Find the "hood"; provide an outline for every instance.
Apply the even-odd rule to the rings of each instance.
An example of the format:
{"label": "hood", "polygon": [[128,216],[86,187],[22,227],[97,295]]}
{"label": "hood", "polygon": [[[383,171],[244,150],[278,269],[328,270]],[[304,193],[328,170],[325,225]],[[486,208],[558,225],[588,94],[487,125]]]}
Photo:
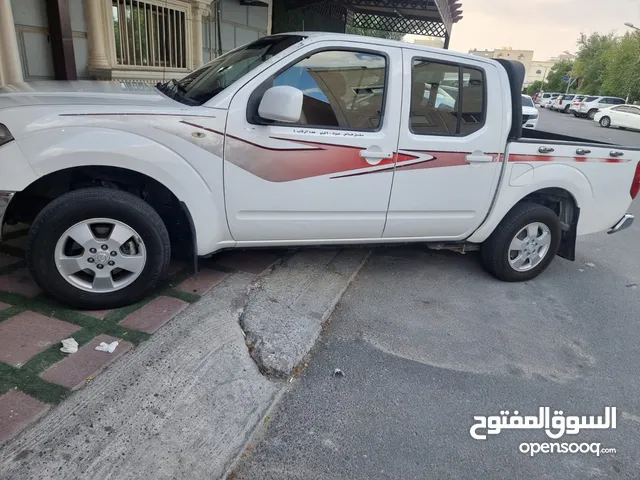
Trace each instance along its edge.
{"label": "hood", "polygon": [[148,84],[141,83],[100,81],[42,81],[38,82],[14,84],[0,89],[0,109],[24,106],[49,105],[127,105],[150,106],[171,106],[175,107],[178,103],[162,94],[154,87]]}
{"label": "hood", "polygon": [[523,107],[523,115],[538,115],[538,109],[534,107],[524,106]]}

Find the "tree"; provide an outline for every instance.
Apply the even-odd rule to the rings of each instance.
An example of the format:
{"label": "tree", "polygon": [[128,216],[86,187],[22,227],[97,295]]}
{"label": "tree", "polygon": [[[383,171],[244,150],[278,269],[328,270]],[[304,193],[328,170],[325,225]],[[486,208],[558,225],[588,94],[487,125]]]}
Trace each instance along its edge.
{"label": "tree", "polygon": [[542,87],[542,82],[538,80],[532,83],[526,88],[525,93],[530,96],[531,96],[540,91]]}
{"label": "tree", "polygon": [[640,33],[634,32],[632,33],[627,33],[620,41],[615,48],[609,50],[609,54],[606,59],[602,85],[602,94],[618,96],[624,98],[629,97],[635,100],[640,99]]}
{"label": "tree", "polygon": [[546,91],[564,93],[567,88],[567,83],[563,82],[563,78],[572,76],[571,73],[575,67],[572,61],[564,60],[555,64],[550,70],[545,82],[544,89]]}
{"label": "tree", "polygon": [[591,95],[599,95],[603,86],[606,67],[607,59],[618,46],[619,42],[613,33],[605,34],[594,33],[589,36],[582,33],[578,41],[579,50],[575,64],[575,74],[581,79],[580,92]]}

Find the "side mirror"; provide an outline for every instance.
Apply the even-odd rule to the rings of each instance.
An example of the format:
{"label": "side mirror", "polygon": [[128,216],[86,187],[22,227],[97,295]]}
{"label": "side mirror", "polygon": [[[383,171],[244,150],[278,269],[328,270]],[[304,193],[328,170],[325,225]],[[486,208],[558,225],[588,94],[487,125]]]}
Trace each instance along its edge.
{"label": "side mirror", "polygon": [[302,91],[294,87],[288,86],[276,86],[268,89],[264,94],[259,104],[258,113],[262,119],[290,123],[298,122],[302,113],[303,95]]}

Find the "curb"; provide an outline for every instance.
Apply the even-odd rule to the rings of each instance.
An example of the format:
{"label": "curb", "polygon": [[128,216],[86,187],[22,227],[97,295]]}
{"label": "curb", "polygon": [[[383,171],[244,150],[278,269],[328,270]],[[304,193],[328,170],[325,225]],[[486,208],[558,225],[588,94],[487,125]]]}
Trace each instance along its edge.
{"label": "curb", "polygon": [[321,332],[324,324],[348,287],[369,257],[371,249],[316,250],[300,251],[273,267],[271,271],[255,280],[250,287],[249,298],[240,316],[240,325],[244,332],[247,346],[252,357],[262,374],[280,378],[287,378],[293,375],[313,347]]}

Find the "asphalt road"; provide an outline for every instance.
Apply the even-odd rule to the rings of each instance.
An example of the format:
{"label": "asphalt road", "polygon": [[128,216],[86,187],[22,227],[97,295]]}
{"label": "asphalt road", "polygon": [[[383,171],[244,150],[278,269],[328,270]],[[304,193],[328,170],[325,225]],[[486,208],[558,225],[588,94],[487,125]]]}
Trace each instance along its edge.
{"label": "asphalt road", "polygon": [[538,129],[542,130],[570,135],[593,140],[600,141],[622,145],[636,146],[640,146],[640,132],[623,130],[616,128],[603,128],[597,122],[586,119],[577,118],[570,114],[565,114],[545,109],[539,108],[539,116]]}
{"label": "asphalt road", "polygon": [[[640,340],[640,226],[636,225],[615,235],[599,234],[581,238],[575,263],[557,258],[545,273],[531,282],[511,284],[497,281],[483,271],[475,255],[433,252],[419,246],[377,249],[338,305],[305,370],[271,415],[264,436],[237,470],[235,479],[280,479],[539,479],[640,478]],[[533,416],[544,405],[568,415],[603,415],[606,406],[617,407],[617,429],[589,430],[563,437],[557,442],[600,443],[602,448],[616,448],[616,454],[566,453],[539,453],[532,457],[519,451],[521,443],[554,442],[541,430],[507,430],[479,441],[469,436],[474,415],[498,415],[502,409]],[[640,202],[635,201],[630,211],[640,216]],[[336,367],[344,371],[345,377],[333,377]]]}

